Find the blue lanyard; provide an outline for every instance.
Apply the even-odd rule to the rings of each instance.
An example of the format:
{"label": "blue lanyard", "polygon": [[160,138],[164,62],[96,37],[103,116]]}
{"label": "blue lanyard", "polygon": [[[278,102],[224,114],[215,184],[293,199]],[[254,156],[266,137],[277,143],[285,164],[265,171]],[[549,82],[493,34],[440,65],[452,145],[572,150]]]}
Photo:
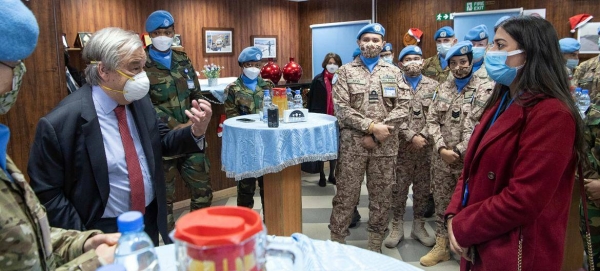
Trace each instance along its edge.
{"label": "blue lanyard", "polygon": [[[505,102],[508,95],[508,91],[506,92],[505,92],[497,110],[490,124],[488,130],[494,124],[500,114],[501,113],[504,102]],[[508,109],[513,102],[515,98],[513,97],[509,102],[504,110],[504,111]]]}

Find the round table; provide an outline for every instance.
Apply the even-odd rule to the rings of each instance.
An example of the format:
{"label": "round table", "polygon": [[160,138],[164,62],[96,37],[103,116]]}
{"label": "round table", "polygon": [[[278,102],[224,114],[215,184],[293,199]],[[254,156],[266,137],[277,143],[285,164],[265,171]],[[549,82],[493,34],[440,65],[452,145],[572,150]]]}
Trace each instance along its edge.
{"label": "round table", "polygon": [[[269,234],[288,236],[296,232],[302,232],[300,163],[312,161],[324,161],[337,159],[339,134],[337,120],[334,116],[323,114],[309,113],[307,122],[291,123],[280,122],[278,128],[270,128],[260,120],[258,114],[246,115],[227,119],[223,124],[222,149],[221,157],[222,165],[222,170],[226,172],[227,177],[233,178],[238,181],[244,178],[251,178],[264,176],[265,201],[264,215],[266,224]],[[253,122],[242,122],[237,120],[242,118],[254,120]]]}
{"label": "round table", "polygon": [[[350,270],[373,271],[387,270],[402,271],[414,271],[423,270],[409,264],[388,256],[353,246],[340,244],[336,242],[311,239],[304,235],[295,233],[292,237],[272,236],[268,238],[274,238],[284,242],[297,243],[304,256],[304,270],[319,271],[329,271]],[[159,246],[156,249],[161,270],[176,270],[176,263],[174,245]],[[280,259],[267,257],[267,271],[276,270],[291,270],[289,266],[291,262],[284,259]],[[273,266],[277,268],[269,268]]]}

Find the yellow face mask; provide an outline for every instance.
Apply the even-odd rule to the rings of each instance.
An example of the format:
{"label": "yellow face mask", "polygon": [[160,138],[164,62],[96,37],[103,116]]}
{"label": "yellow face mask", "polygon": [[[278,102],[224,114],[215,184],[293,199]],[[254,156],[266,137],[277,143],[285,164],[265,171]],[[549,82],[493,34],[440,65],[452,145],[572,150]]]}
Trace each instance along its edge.
{"label": "yellow face mask", "polygon": [[122,93],[127,101],[131,102],[142,99],[147,94],[149,90],[150,84],[149,80],[145,71],[140,72],[133,77],[129,76],[121,71],[120,70],[116,70],[120,75],[128,79],[125,85],[123,90],[116,90],[103,85],[99,85],[104,89],[115,92]]}

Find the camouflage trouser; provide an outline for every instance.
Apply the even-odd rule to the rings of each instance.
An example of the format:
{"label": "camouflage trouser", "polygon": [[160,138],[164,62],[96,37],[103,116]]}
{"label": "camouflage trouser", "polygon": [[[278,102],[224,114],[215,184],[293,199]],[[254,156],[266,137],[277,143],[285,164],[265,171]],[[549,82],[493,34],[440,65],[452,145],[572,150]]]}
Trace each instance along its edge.
{"label": "camouflage trouser", "polygon": [[456,186],[457,182],[462,170],[462,160],[451,165],[446,164],[442,159],[439,154],[434,154],[432,157],[431,178],[435,207],[436,229],[436,237],[440,237],[447,238],[448,236],[447,230],[445,226],[445,222],[444,215]]}
{"label": "camouflage trouser", "polygon": [[355,207],[358,203],[361,189],[361,184],[364,179],[365,171],[367,175],[367,179],[366,183],[369,197],[369,218],[367,231],[377,233],[383,234],[387,227],[389,210],[392,190],[395,185],[395,173],[396,157],[381,157],[363,156],[345,153],[340,151],[336,173],[337,184],[336,185],[337,190],[332,202],[333,207],[330,219],[330,226],[331,232],[341,236],[348,236],[350,233],[348,228],[351,222]]}
{"label": "camouflage trouser", "polygon": [[392,211],[394,219],[402,220],[404,215],[410,184],[413,183],[413,203],[414,219],[422,218],[426,208],[428,197],[430,193],[431,148],[426,145],[423,149],[411,152],[406,148],[402,147],[398,155],[398,159],[396,171],[396,181],[397,185],[393,192],[392,201]]}
{"label": "camouflage trouser", "polygon": [[174,228],[173,205],[175,198],[175,180],[178,172],[189,191],[191,196],[190,211],[210,206],[213,198],[209,175],[209,163],[204,153],[195,153],[189,155],[173,159],[163,160],[163,164],[165,172],[167,207],[167,224],[169,232]]}
{"label": "camouflage trouser", "polygon": [[[588,200],[587,202],[588,214],[588,222],[590,227],[590,231],[593,259],[595,270],[600,270],[600,208],[596,207],[592,202]],[[581,200],[580,203],[580,232],[583,239],[584,251],[589,254],[587,247],[587,239],[585,235],[586,229],[585,223],[585,219],[583,213],[583,208]]]}
{"label": "camouflage trouser", "polygon": [[259,190],[260,188],[259,192],[261,199],[261,203],[264,212],[265,205],[264,207],[264,193],[263,176],[256,178],[248,178],[238,181],[237,186],[237,206],[247,207],[252,209],[254,206],[254,198],[256,187],[256,183],[258,179]]}

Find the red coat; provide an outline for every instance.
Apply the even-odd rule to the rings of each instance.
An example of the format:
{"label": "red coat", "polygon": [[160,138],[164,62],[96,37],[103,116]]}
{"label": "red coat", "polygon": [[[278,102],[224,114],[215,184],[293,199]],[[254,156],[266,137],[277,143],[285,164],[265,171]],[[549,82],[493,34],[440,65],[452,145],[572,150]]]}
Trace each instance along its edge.
{"label": "red coat", "polygon": [[[561,270],[566,227],[574,178],[576,158],[574,154],[575,122],[568,108],[556,99],[543,99],[534,106],[522,107],[515,102],[502,114],[488,131],[484,129],[491,120],[496,111],[498,104],[484,113],[469,142],[464,161],[464,167],[449,205],[445,214],[455,214],[452,224],[454,234],[458,243],[464,247],[475,246],[479,256],[471,270],[504,271],[517,269],[519,234],[523,235],[522,270]],[[467,205],[462,207],[464,183],[468,183],[469,195]],[[461,270],[469,270],[466,260],[461,260]]]}

